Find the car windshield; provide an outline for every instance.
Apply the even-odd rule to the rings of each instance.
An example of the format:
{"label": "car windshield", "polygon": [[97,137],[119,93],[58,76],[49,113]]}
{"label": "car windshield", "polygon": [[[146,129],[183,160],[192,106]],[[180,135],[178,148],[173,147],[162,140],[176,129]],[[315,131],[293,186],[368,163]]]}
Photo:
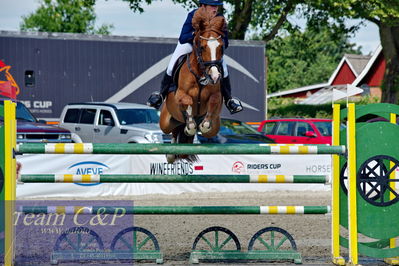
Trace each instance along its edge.
{"label": "car windshield", "polygon": [[255,129],[248,125],[239,121],[231,120],[224,120],[222,119],[221,121],[220,134],[225,135],[248,135],[259,134],[259,132],[255,130]]}
{"label": "car windshield", "polygon": [[[37,120],[36,119],[26,107],[26,106],[19,102],[17,102],[16,109],[16,119],[19,120],[33,122],[37,122]],[[2,100],[0,103],[2,105],[4,105],[4,103]]]}
{"label": "car windshield", "polygon": [[332,126],[331,122],[314,122],[315,125],[322,135],[323,136],[332,136]]}
{"label": "car windshield", "polygon": [[127,125],[143,123],[159,123],[159,116],[156,110],[154,109],[118,109],[117,112],[118,119],[121,125]]}

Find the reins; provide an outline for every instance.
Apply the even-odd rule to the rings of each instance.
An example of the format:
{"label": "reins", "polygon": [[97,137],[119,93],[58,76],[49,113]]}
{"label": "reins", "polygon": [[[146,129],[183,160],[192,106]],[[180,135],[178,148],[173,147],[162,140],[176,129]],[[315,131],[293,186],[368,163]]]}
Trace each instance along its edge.
{"label": "reins", "polygon": [[[208,67],[212,67],[214,66],[218,68],[219,72],[223,73],[221,72],[222,66],[222,59],[218,60],[204,61],[202,57],[202,52],[200,44],[200,39],[210,41],[216,41],[222,38],[222,33],[216,30],[211,29],[213,30],[209,30],[207,31],[212,31],[220,35],[216,38],[207,38],[200,35],[196,38],[194,39],[196,40],[193,51],[197,59],[200,72],[200,75],[194,72],[191,66],[191,64],[189,60],[189,55],[187,59],[188,61],[188,67],[191,73],[196,77],[197,81],[200,85],[204,86],[208,85],[211,81],[211,77],[207,74],[206,69]],[[222,39],[222,56],[224,52],[224,43]],[[207,32],[206,30],[202,33]],[[201,33],[196,33],[199,34]]]}

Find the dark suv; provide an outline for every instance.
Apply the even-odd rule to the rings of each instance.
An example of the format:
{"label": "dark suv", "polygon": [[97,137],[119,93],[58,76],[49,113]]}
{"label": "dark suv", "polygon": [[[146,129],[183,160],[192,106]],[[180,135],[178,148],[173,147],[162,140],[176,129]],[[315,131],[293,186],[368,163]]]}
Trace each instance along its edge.
{"label": "dark suv", "polygon": [[241,121],[232,119],[221,118],[221,122],[220,129],[217,135],[211,138],[206,138],[198,134],[198,140],[202,143],[219,143],[221,144],[228,143],[275,143],[273,140],[265,136],[257,131],[252,127]]}
{"label": "dark suv", "polygon": [[[50,142],[65,143],[78,142],[82,141],[76,136],[72,136],[71,132],[65,129],[55,126],[46,124],[45,121],[38,121],[24,104],[20,102],[16,102],[16,108],[17,130],[17,143],[32,142],[43,142],[45,143]],[[2,106],[5,102],[1,99],[0,103]],[[1,121],[4,117],[0,117]]]}

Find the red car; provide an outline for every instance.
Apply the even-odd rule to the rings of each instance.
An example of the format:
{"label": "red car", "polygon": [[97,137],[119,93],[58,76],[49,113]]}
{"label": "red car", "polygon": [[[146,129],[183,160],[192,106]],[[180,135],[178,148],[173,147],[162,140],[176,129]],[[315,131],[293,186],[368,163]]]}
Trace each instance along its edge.
{"label": "red car", "polygon": [[258,131],[262,133],[268,137],[272,139],[277,143],[292,144],[332,144],[332,119],[306,119],[294,118],[292,119],[274,119],[266,120],[262,121],[259,127],[258,126]]}

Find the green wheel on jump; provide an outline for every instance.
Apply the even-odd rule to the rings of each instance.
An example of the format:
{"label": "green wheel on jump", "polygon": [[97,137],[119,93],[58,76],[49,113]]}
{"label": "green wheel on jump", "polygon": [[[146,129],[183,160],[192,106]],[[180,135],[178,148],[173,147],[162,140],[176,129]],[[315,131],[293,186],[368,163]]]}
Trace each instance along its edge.
{"label": "green wheel on jump", "polygon": [[270,251],[295,250],[296,252],[297,248],[296,244],[291,234],[290,234],[285,230],[281,228],[275,227],[266,227],[256,232],[249,242],[248,250],[268,250]]}
{"label": "green wheel on jump", "polygon": [[190,257],[190,262],[197,264],[200,260],[204,259],[211,260],[222,260],[241,259],[245,258],[241,251],[241,245],[237,237],[233,232],[226,228],[218,226],[213,226],[205,229],[198,234],[193,243],[192,250]]}
{"label": "green wheel on jump", "polygon": [[218,226],[214,226],[205,229],[199,233],[193,243],[192,250],[209,250],[217,252],[224,251],[241,251],[241,245],[237,237],[233,232],[226,228]]}
{"label": "green wheel on jump", "polygon": [[57,264],[61,260],[76,260],[76,258],[82,258],[82,259],[90,257],[85,255],[94,253],[103,252],[104,248],[103,242],[100,236],[94,231],[86,227],[73,227],[68,229],[58,237],[54,246],[53,252],[51,256],[51,264]]}
{"label": "green wheel on jump", "polygon": [[158,241],[154,235],[148,230],[144,228],[135,226],[133,227],[129,227],[122,230],[116,234],[111,243],[110,249],[113,254],[118,255],[117,257],[138,260],[155,260],[159,264],[163,263],[163,258]]}
{"label": "green wheel on jump", "polygon": [[290,233],[283,229],[278,227],[266,227],[256,232],[250,240],[248,246],[248,252],[255,255],[256,253],[261,259],[261,256],[273,260],[293,260],[297,264],[302,264],[302,259],[301,254],[297,251],[297,247],[294,239]]}

